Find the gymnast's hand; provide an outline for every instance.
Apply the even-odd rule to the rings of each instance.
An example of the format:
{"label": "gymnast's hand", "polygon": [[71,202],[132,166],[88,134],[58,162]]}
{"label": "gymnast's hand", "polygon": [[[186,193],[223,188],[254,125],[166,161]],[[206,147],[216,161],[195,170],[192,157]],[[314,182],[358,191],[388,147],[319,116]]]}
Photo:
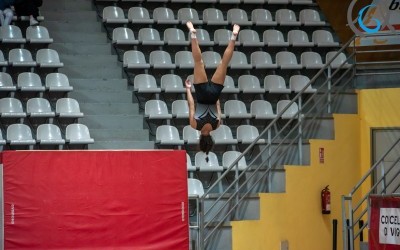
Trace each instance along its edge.
{"label": "gymnast's hand", "polygon": [[189,79],[188,78],[185,82],[186,89],[187,88],[189,88],[190,89],[192,85]]}

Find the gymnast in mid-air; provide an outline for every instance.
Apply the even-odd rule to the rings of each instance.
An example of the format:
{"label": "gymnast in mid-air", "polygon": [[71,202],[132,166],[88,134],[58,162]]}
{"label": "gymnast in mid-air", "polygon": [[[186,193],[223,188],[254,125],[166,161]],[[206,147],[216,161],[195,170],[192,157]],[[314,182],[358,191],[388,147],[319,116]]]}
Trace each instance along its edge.
{"label": "gymnast in mid-air", "polygon": [[210,133],[213,130],[217,129],[221,123],[221,111],[219,97],[223,88],[228,65],[233,55],[235,43],[237,37],[240,29],[238,25],[234,24],[231,38],[219,64],[210,81],[208,79],[203,61],[201,52],[196,35],[196,31],[192,23],[189,20],[186,24],[190,32],[192,53],[194,61],[194,67],[193,82],[197,101],[196,105],[191,92],[191,87],[192,83],[188,80],[185,81],[187,98],[189,109],[189,119],[191,127],[197,130],[201,131],[200,140],[200,150],[207,154],[212,148],[214,143]]}

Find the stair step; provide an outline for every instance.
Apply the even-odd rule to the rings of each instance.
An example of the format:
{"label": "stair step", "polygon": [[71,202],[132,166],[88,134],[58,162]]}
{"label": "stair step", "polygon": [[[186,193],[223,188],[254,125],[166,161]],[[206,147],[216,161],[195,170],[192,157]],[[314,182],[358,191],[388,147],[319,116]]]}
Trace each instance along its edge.
{"label": "stair step", "polygon": [[49,31],[50,36],[52,32],[61,31],[67,31],[88,32],[100,32],[102,31],[102,27],[100,23],[96,22],[88,22],[72,21],[74,20],[68,21],[51,21],[45,20],[40,24],[46,27]]}
{"label": "stair step", "polygon": [[90,0],[59,0],[57,1],[44,1],[42,7],[41,5],[41,10],[44,11],[63,11],[67,10],[70,11],[89,10],[93,10],[92,3]]}
{"label": "stair step", "polygon": [[80,102],[80,108],[82,112],[86,115],[104,114],[111,115],[124,115],[128,114],[133,115],[139,115],[139,109],[138,104],[134,103],[86,103]]}
{"label": "stair step", "polygon": [[154,142],[150,141],[100,141],[95,141],[95,143],[93,144],[89,144],[88,148],[91,149],[142,149],[154,149]]}
{"label": "stair step", "polygon": [[93,138],[97,141],[149,141],[149,132],[148,130],[144,130],[122,129],[114,130],[112,129],[90,129],[90,133]]}
{"label": "stair step", "polygon": [[70,85],[74,87],[75,90],[100,91],[126,91],[127,89],[127,80],[125,79],[69,79]]}
{"label": "stair step", "polygon": [[82,78],[91,79],[95,78],[96,79],[100,78],[105,79],[111,79],[122,78],[122,67],[115,67],[117,66],[111,67],[106,66],[102,67],[99,67],[95,65],[85,65],[87,66],[79,65],[74,65],[72,66],[68,65],[64,65],[64,67],[59,69],[59,72],[62,73],[66,74],[69,78]]}
{"label": "stair step", "polygon": [[116,55],[60,55],[60,59],[64,64],[65,65],[99,65],[99,66],[103,65],[107,66],[116,65],[117,67],[121,67],[120,63],[119,63]]}
{"label": "stair step", "polygon": [[84,55],[88,55],[92,54],[99,55],[110,55],[112,50],[111,45],[105,42],[101,43],[97,43],[99,42],[89,44],[84,42],[66,43],[62,42],[64,43],[54,43],[50,44],[49,48],[56,50],[59,54],[61,56],[67,54],[77,55],[75,54]]}
{"label": "stair step", "polygon": [[104,33],[97,32],[91,33],[75,31],[55,31],[51,32],[51,34],[52,39],[53,38],[54,42],[76,42],[95,43],[106,43],[107,41],[107,35]]}
{"label": "stair step", "polygon": [[51,11],[46,11],[44,10],[40,12],[46,21],[66,21],[70,20],[85,22],[96,22],[98,17],[96,11],[74,11],[70,12],[66,11],[61,12]]}
{"label": "stair step", "polygon": [[81,103],[132,103],[132,97],[133,93],[128,91],[111,91],[113,92],[107,91],[84,91],[74,90],[73,92],[69,93],[69,95],[68,96],[77,100]]}
{"label": "stair step", "polygon": [[86,115],[80,119],[80,122],[87,125],[91,129],[139,129],[143,128],[143,116],[139,115]]}

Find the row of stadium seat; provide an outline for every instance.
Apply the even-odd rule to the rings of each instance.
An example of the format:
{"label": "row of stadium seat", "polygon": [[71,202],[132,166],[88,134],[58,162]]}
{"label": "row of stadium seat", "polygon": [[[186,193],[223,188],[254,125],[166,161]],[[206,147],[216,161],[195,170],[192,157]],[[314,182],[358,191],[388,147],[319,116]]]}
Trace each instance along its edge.
{"label": "row of stadium seat", "polygon": [[59,56],[56,50],[44,48],[45,49],[39,49],[36,53],[36,60],[34,60],[30,51],[26,49],[20,48],[14,48],[9,51],[8,56],[8,62],[6,59],[2,51],[0,51],[0,66],[25,67],[35,67],[37,66],[41,68],[59,68],[64,66],[62,62],[60,62]]}
{"label": "row of stadium seat", "polygon": [[27,27],[26,32],[26,39],[22,34],[21,30],[18,26],[12,25],[5,25],[0,27],[0,43],[4,45],[5,44],[22,44],[26,43],[35,44],[49,44],[53,42],[53,40],[50,36],[48,31],[46,27],[40,26],[31,26]]}
{"label": "row of stadium seat", "polygon": [[96,0],[97,3],[102,2],[112,2],[129,3],[136,2],[142,3],[146,2],[150,3],[154,2],[163,3],[169,3],[167,2],[176,3],[208,3],[217,4],[215,3],[224,4],[238,4],[242,3],[247,4],[282,4],[287,5],[285,4],[300,5],[310,5],[314,4],[312,0]]}
{"label": "row of stadium seat", "polygon": [[[276,63],[273,63],[271,57],[268,52],[262,51],[253,52],[250,57],[250,65],[245,53],[238,51],[234,51],[233,56],[229,64],[229,68],[234,69],[288,69],[319,69],[325,66],[322,61],[321,55],[316,52],[303,52],[301,55],[301,63],[299,64],[296,56],[294,53],[287,51],[281,51],[276,54]],[[191,51],[180,51],[175,54],[175,63],[172,62],[171,56],[168,52],[160,50],[151,51],[149,57],[149,62],[148,64],[142,51],[134,50],[130,50],[123,53],[123,66],[128,69],[147,69],[151,68],[158,69],[192,69],[194,65],[193,57]],[[206,51],[202,53],[202,57],[205,67],[212,69],[217,68],[221,60],[221,57],[219,53],[214,51]],[[342,53],[340,56],[336,57],[331,65],[333,69],[336,68],[346,61],[346,56]],[[337,51],[331,51],[326,54],[326,63],[336,55]]]}
{"label": "row of stadium seat", "polygon": [[172,9],[165,7],[158,7],[153,10],[151,19],[148,9],[141,7],[131,7],[128,11],[128,18],[126,18],[122,8],[115,6],[108,6],[103,9],[103,22],[107,24],[126,24],[130,23],[135,24],[169,24],[173,25],[185,23],[190,20],[195,24],[220,25],[236,24],[246,26],[275,26],[279,25],[284,26],[325,26],[326,22],[321,20],[318,11],[311,9],[304,9],[300,11],[298,20],[294,11],[289,9],[280,9],[275,12],[275,21],[273,20],[271,12],[266,9],[254,9],[251,13],[251,18],[249,21],[246,10],[235,8],[227,10],[226,21],[221,10],[214,8],[208,8],[203,11],[203,18],[199,20],[199,14],[194,8],[185,8],[179,9],[176,18]]}
{"label": "row of stadium seat", "polygon": [[[324,30],[315,30],[312,34],[312,40],[310,41],[306,32],[302,30],[290,30],[287,34],[287,40],[286,42],[282,31],[272,29],[263,31],[262,42],[257,31],[249,29],[242,29],[239,33],[238,37],[237,46],[252,47],[262,47],[266,46],[271,47],[287,47],[291,46],[296,47],[338,47],[339,43],[334,41],[332,34],[328,31]],[[170,28],[164,29],[163,38],[162,40],[159,31],[153,28],[141,28],[138,32],[138,39],[135,39],[134,33],[130,28],[118,27],[113,30],[112,39],[113,44],[118,45],[159,45],[157,46],[167,45],[186,46],[190,45],[190,41],[185,37],[185,33],[180,29],[176,28]],[[226,29],[219,29],[214,31],[213,41],[211,40],[208,31],[204,29],[197,29],[197,38],[199,45],[208,46],[218,45],[221,46],[226,46],[230,40],[233,31]]]}

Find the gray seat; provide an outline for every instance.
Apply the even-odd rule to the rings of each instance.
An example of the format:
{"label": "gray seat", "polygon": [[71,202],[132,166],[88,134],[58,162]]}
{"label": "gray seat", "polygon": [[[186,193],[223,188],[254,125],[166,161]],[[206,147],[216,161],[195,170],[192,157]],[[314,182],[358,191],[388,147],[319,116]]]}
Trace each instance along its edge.
{"label": "gray seat", "polygon": [[94,143],[94,139],[90,137],[90,132],[87,126],[83,124],[69,124],[66,128],[66,134],[65,139],[66,137],[66,142],[70,144],[90,144]]}
{"label": "gray seat", "polygon": [[[237,138],[239,143],[246,144],[250,144],[259,136],[259,132],[257,128],[251,125],[240,125],[237,129]],[[266,143],[265,139],[259,139],[257,142],[257,144],[264,144]],[[245,157],[241,158],[244,159],[244,158]]]}
{"label": "gray seat", "polygon": [[1,130],[0,133],[0,151],[4,150],[3,149],[3,146],[6,145],[6,141],[3,137]]}
{"label": "gray seat", "polygon": [[62,137],[61,131],[60,129],[57,125],[51,124],[40,124],[37,129],[36,138],[37,142],[41,145],[64,145],[65,141]]}
{"label": "gray seat", "polygon": [[[195,156],[195,164],[197,168],[198,168],[200,172],[210,172],[208,171],[215,172],[221,172],[223,171],[223,167],[219,165],[218,159],[215,153],[213,152],[209,152],[207,156],[206,153],[205,153],[201,151],[199,152],[197,152]],[[206,161],[206,159],[208,156],[208,161]]]}
{"label": "gray seat", "polygon": [[18,26],[12,25],[4,25],[0,27],[0,40],[2,44],[21,44],[26,43],[26,39],[24,38],[23,38],[21,30]]}
{"label": "gray seat", "polygon": [[165,44],[170,45],[187,46],[191,43],[187,40],[186,40],[184,32],[180,29],[174,28],[166,28],[164,32],[164,40]]}
{"label": "gray seat", "polygon": [[123,27],[118,27],[114,29],[112,35],[112,43],[118,45],[134,45],[139,44],[139,41],[135,39],[135,37],[133,32],[131,29]]}
{"label": "gray seat", "polygon": [[255,24],[257,26],[276,26],[277,24],[277,22],[273,20],[272,16],[270,11],[266,9],[254,9],[251,13],[251,19],[254,25]]}
{"label": "gray seat", "polygon": [[241,0],[218,0],[219,4],[240,4]]}
{"label": "gray seat", "polygon": [[55,117],[55,113],[52,109],[50,103],[47,99],[41,98],[32,98],[27,101],[27,114],[28,116],[33,118],[40,117],[48,118]]}
{"label": "gray seat", "polygon": [[184,144],[184,141],[180,139],[179,134],[179,133],[176,127],[168,125],[162,125],[157,127],[156,134],[156,143],[160,145],[175,145],[179,146]]}
{"label": "gray seat", "polygon": [[[178,10],[177,17],[181,24],[186,24],[187,21],[191,21],[194,25],[199,25],[203,24],[203,21],[199,19],[199,16],[197,11],[193,8],[182,8]],[[192,1],[190,0],[170,0],[173,1]]]}
{"label": "gray seat", "polygon": [[308,5],[313,4],[313,1],[311,0],[290,0],[291,4],[296,5]]}
{"label": "gray seat", "polygon": [[172,62],[170,54],[168,52],[159,50],[151,51],[149,60],[151,67],[152,67],[156,69],[175,69],[176,67],[177,66],[173,63]]}
{"label": "gray seat", "polygon": [[158,30],[151,28],[143,28],[139,30],[138,39],[141,44],[146,45],[164,45],[164,41],[161,40]]}
{"label": "gray seat", "polygon": [[313,32],[312,36],[312,40],[316,46],[321,47],[338,47],[339,45],[339,43],[334,41],[332,34],[328,31],[324,30],[317,30]]}
{"label": "gray seat", "polygon": [[311,9],[304,9],[300,11],[300,13],[299,18],[302,25],[309,26],[325,26],[326,24],[323,20],[322,22],[319,14],[318,11]]}
{"label": "gray seat", "polygon": [[153,75],[145,74],[139,74],[135,76],[134,81],[134,91],[135,91],[139,93],[160,93],[161,91],[161,89],[157,87],[157,84],[154,76]]}
{"label": "gray seat", "polygon": [[268,0],[244,0],[242,1],[244,5],[248,4],[263,4]]}
{"label": "gray seat", "polygon": [[285,81],[282,76],[278,75],[267,75],[264,79],[264,87],[266,91],[267,92],[273,94],[288,94],[292,91],[291,90],[287,88]]}
{"label": "gray seat", "polygon": [[264,44],[270,47],[287,47],[289,46],[289,42],[285,42],[284,37],[281,31],[277,30],[267,30],[263,32],[263,40]]}
{"label": "gray seat", "polygon": [[[196,168],[197,167],[193,165],[190,157],[186,152],[187,164],[187,171],[189,172],[193,172],[197,170]],[[190,190],[196,189],[198,188],[189,188],[191,184],[189,184],[189,180],[191,180],[189,177],[188,182],[188,187],[189,197],[192,194],[194,194],[198,192],[199,191],[192,191]],[[204,190],[203,191],[204,193]]]}
{"label": "gray seat", "polygon": [[55,50],[51,49],[41,49],[37,51],[36,56],[36,61],[39,67],[42,68],[59,68],[64,66],[65,65],[61,62],[60,61],[58,53]]}
{"label": "gray seat", "polygon": [[229,100],[225,102],[224,107],[224,113],[226,118],[233,119],[249,119],[252,117],[250,113],[248,113],[245,105],[244,102],[243,102],[239,100]]}
{"label": "gray seat", "polygon": [[192,52],[188,51],[178,51],[175,55],[175,63],[177,67],[177,68],[184,69],[190,69],[194,68],[194,58],[193,60]]}
{"label": "gray seat", "polygon": [[15,67],[34,67],[37,65],[35,61],[33,60],[31,52],[29,50],[25,49],[15,48],[17,49],[11,49],[9,52],[9,57],[8,55],[9,63],[9,64]]}
{"label": "gray seat", "polygon": [[309,41],[309,40],[308,36],[306,32],[301,30],[292,30],[288,32],[288,41],[291,46],[298,47],[313,47],[314,45],[314,43]]}
{"label": "gray seat", "polygon": [[[236,24],[244,26],[250,26],[252,25],[252,21],[249,21],[247,14],[243,9],[233,8],[231,9],[229,9],[227,13],[227,19],[228,23],[232,24]],[[235,1],[233,0],[224,0],[226,1]],[[222,1],[224,1],[223,0],[219,0]]]}
{"label": "gray seat", "polygon": [[57,100],[56,105],[56,115],[61,118],[80,118],[84,116],[85,115],[81,112],[80,107],[78,101],[72,98],[61,98]]}
{"label": "gray seat", "polygon": [[297,59],[294,53],[287,51],[280,51],[282,52],[278,52],[276,56],[276,61],[278,65],[281,69],[300,69],[302,68],[302,64],[298,64]]}
{"label": "gray seat", "polygon": [[240,91],[246,94],[263,94],[265,93],[265,89],[261,88],[259,79],[256,76],[252,75],[241,75],[238,80],[238,84],[239,88]]}
{"label": "gray seat", "polygon": [[103,20],[103,22],[109,24],[127,24],[129,19],[125,18],[125,15],[123,11],[120,7],[116,6],[105,6],[103,10],[103,16],[102,14]]}
{"label": "gray seat", "polygon": [[150,24],[154,23],[154,20],[150,18],[149,12],[146,8],[142,7],[140,7],[134,6],[136,7],[131,7],[128,11],[128,21],[134,24]]}
{"label": "gray seat", "polygon": [[[347,68],[351,67],[351,63],[350,65],[347,61],[346,63],[347,58],[345,54],[342,52],[331,62],[330,66],[333,68],[337,68],[341,67],[343,68]],[[337,53],[337,51],[331,51],[326,54],[326,63],[328,63]]]}
{"label": "gray seat", "polygon": [[46,27],[42,26],[28,26],[26,30],[26,41],[32,44],[48,44],[53,43],[53,39],[50,36],[48,31]]}
{"label": "gray seat", "polygon": [[220,125],[217,129],[210,132],[210,133],[214,140],[216,146],[217,145],[224,145],[229,144],[236,145],[237,143],[237,139],[234,139],[232,133],[231,129],[228,126],[224,125]]}
{"label": "gray seat", "polygon": [[145,104],[145,117],[149,119],[172,119],[172,115],[168,113],[168,110],[167,106],[165,102],[160,100],[148,100]]}
{"label": "gray seat", "polygon": [[161,90],[165,92],[166,93],[185,93],[186,91],[185,86],[184,88],[183,83],[181,77],[177,75],[173,74],[166,74],[161,77]]}
{"label": "gray seat", "polygon": [[193,128],[189,125],[186,125],[183,129],[183,139],[185,142],[185,144],[192,145],[197,145],[199,144],[199,140],[201,132]]}
{"label": "gray seat", "polygon": [[7,98],[1,98],[0,101],[0,117],[3,118],[22,118],[26,117],[26,113],[23,110],[22,104],[20,100],[15,98],[5,97]]}
{"label": "gray seat", "polygon": [[[300,92],[310,81],[310,80],[307,76],[301,75],[294,75],[290,77],[289,84],[291,90],[296,93]],[[306,94],[315,93],[317,90],[310,85],[304,90],[305,95]]]}
{"label": "gray seat", "polygon": [[14,86],[13,81],[10,75],[10,74],[4,72],[0,72],[0,92],[15,92],[17,88]]}
{"label": "gray seat", "polygon": [[183,118],[185,119],[189,118],[189,108],[188,104],[186,100],[174,100],[172,104],[172,115],[174,118],[183,119]]}
{"label": "gray seat", "polygon": [[239,32],[239,37],[238,39],[241,45],[242,45],[245,47],[263,47],[264,45],[265,44],[261,41],[260,40],[258,33],[256,31],[248,29],[244,29]]}
{"label": "gray seat", "polygon": [[217,0],[195,0],[195,3],[208,3],[213,4],[217,3]]}
{"label": "gray seat", "polygon": [[224,87],[221,93],[228,94],[236,94],[240,92],[239,88],[236,88],[235,85],[233,78],[231,76],[227,75],[225,78],[224,85]]}
{"label": "gray seat", "polygon": [[287,9],[280,9],[276,11],[275,18],[279,25],[284,26],[299,26],[302,24],[298,21],[297,20],[294,11]]}
{"label": "gray seat", "polygon": [[153,10],[153,18],[156,23],[161,24],[178,24],[179,22],[180,21],[176,20],[173,12],[170,8],[162,7],[158,7]]}
{"label": "gray seat", "polygon": [[[241,152],[235,151],[225,151],[222,157],[222,164],[224,168],[224,169],[228,169],[233,163],[241,154]],[[244,156],[238,162],[231,170],[232,171],[236,171],[236,165],[238,171],[243,171],[247,168],[247,164]]]}
{"label": "gray seat", "polygon": [[[288,119],[297,118],[298,116],[299,111],[298,106],[294,101],[290,106],[289,105],[291,101],[289,100],[279,100],[277,104],[277,114],[278,114],[282,113],[281,118],[284,119]],[[290,108],[286,109],[283,113],[283,111],[288,105],[289,107]]]}
{"label": "gray seat", "polygon": [[8,61],[6,60],[2,51],[0,49],[0,67],[3,67],[8,65]]}
{"label": "gray seat", "polygon": [[[188,178],[188,196],[191,197],[200,197],[204,195],[204,189],[202,184],[200,180],[195,179],[191,178]],[[190,170],[191,171],[195,171],[196,169],[192,170]],[[189,168],[188,170],[189,172]]]}
{"label": "gray seat", "polygon": [[74,87],[70,86],[68,78],[65,74],[61,73],[51,73],[46,75],[45,85],[47,90],[51,92],[69,92],[73,90],[73,88]]}
{"label": "gray seat", "polygon": [[252,66],[256,69],[275,69],[277,68],[277,64],[272,63],[272,59],[269,53],[264,51],[256,51],[251,54],[251,62]]}
{"label": "gray seat", "polygon": [[[213,43],[215,42],[211,41],[210,36],[207,30],[203,29],[196,29],[196,34],[198,42],[199,45],[204,46],[212,46],[215,44]],[[190,38],[190,35],[189,36]]]}
{"label": "gray seat", "polygon": [[205,67],[206,68],[217,68],[221,60],[221,57],[217,52],[213,51],[204,51],[206,52],[202,52],[202,56]]}
{"label": "gray seat", "polygon": [[17,87],[20,91],[27,92],[44,92],[45,90],[45,86],[43,86],[42,82],[39,75],[35,73],[27,72],[23,72],[18,75],[17,82]]}
{"label": "gray seat", "polygon": [[[224,19],[224,16],[221,10],[214,8],[208,8],[203,11],[203,22],[208,25],[227,25],[228,23],[229,22]],[[195,1],[198,2],[199,0]],[[216,3],[216,0],[215,1]]]}
{"label": "gray seat", "polygon": [[[231,30],[223,29],[218,29],[214,31],[214,43],[220,46],[227,46],[230,41],[232,35],[232,31]],[[240,43],[239,41],[235,41],[235,45],[240,45]]]}
{"label": "gray seat", "polygon": [[267,0],[268,4],[288,4],[289,2],[289,0]]}
{"label": "gray seat", "polygon": [[25,124],[11,124],[11,125],[7,127],[7,142],[11,145],[32,145],[36,144],[36,140],[33,139],[32,132],[30,128]]}
{"label": "gray seat", "polygon": [[251,69],[252,67],[252,65],[248,63],[246,55],[243,52],[239,51],[234,51],[233,54],[232,58],[229,63],[229,67],[232,69]]}
{"label": "gray seat", "polygon": [[146,69],[150,68],[150,64],[146,63],[146,61],[143,52],[134,50],[132,50],[124,52],[123,61],[123,65],[125,68],[132,69]]}
{"label": "gray seat", "polygon": [[308,52],[303,52],[301,55],[301,63],[304,68],[309,69],[320,69],[324,67],[324,65],[322,61],[322,59],[319,53],[315,52],[307,51]]}
{"label": "gray seat", "polygon": [[251,104],[250,109],[250,113],[253,115],[251,116],[257,120],[261,120],[259,119],[265,120],[263,119],[271,120],[275,118],[276,118],[276,114],[274,114],[271,103],[265,100],[254,100]]}

